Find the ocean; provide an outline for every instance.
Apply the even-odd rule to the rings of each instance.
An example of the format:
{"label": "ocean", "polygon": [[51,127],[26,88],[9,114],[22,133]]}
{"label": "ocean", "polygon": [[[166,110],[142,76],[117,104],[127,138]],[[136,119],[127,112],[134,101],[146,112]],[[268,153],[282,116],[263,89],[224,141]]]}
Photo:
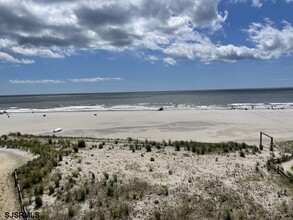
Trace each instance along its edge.
{"label": "ocean", "polygon": [[35,95],[0,96],[0,112],[6,111],[8,113],[39,112],[94,111],[152,111],[162,107],[166,110],[187,109],[197,109],[201,110],[220,109],[284,109],[293,108],[293,88],[287,88],[285,89],[246,89],[224,90],[188,91],[173,91],[151,92],[108,93],[74,94]]}

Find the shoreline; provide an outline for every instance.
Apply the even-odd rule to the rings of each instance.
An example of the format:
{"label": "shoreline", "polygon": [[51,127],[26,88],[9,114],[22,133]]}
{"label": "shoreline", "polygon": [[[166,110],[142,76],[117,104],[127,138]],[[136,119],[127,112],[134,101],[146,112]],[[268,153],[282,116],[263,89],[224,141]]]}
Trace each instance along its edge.
{"label": "shoreline", "polygon": [[12,132],[20,132],[23,134],[46,135],[53,135],[52,131],[57,128],[62,128],[62,132],[54,134],[58,136],[70,136],[110,138],[124,138],[131,137],[139,139],[146,139],[158,141],[167,140],[189,140],[209,142],[216,142],[231,141],[246,142],[250,144],[258,144],[260,131],[266,132],[275,138],[276,141],[293,140],[293,109],[283,109],[281,110],[207,110],[209,111],[199,110],[135,111],[121,111],[67,112],[54,112],[46,113],[44,118],[44,113],[15,113],[7,115],[0,115],[0,135]]}

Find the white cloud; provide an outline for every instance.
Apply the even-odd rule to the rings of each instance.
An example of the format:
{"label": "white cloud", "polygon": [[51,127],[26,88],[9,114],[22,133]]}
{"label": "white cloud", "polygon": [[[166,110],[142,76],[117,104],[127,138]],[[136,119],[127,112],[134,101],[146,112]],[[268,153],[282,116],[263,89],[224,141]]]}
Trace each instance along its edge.
{"label": "white cloud", "polygon": [[261,0],[252,0],[252,6],[259,8],[260,8],[263,4]]}
{"label": "white cloud", "polygon": [[153,63],[154,61],[158,61],[159,59],[157,56],[149,55],[145,57],[145,60],[149,61]]}
{"label": "white cloud", "polygon": [[17,54],[20,54],[28,56],[38,56],[42,57],[57,58],[64,58],[65,55],[59,52],[58,50],[54,51],[50,49],[32,48],[25,48],[17,46],[15,46],[11,48],[11,51]]}
{"label": "white cloud", "polygon": [[65,83],[64,81],[58,80],[45,79],[41,80],[9,80],[10,83],[15,84],[56,84]]}
{"label": "white cloud", "polygon": [[35,63],[35,61],[30,59],[19,59],[15,58],[12,56],[6,53],[2,52],[0,52],[0,62],[8,63],[21,64],[31,64]]}
{"label": "white cloud", "polygon": [[[163,45],[168,45],[171,39],[186,39],[193,34],[193,30],[197,28],[205,28],[213,30],[218,30],[222,28],[222,23],[227,19],[227,12],[218,12],[218,0],[187,0],[175,1],[163,0],[159,1],[155,0],[137,0],[133,1],[107,0],[96,1],[86,0],[39,1],[35,0],[27,1],[18,0],[12,1],[4,0],[0,0],[0,46],[13,55],[18,54],[25,56],[37,56],[55,58],[60,58],[73,54],[70,52],[66,53],[65,50],[76,50],[80,49],[93,50],[98,50],[100,49],[112,51],[135,50],[145,49],[156,50],[162,50]],[[8,46],[8,38],[10,42]]]}
{"label": "white cloud", "polygon": [[112,78],[106,77],[105,78],[101,77],[96,77],[94,78],[88,78],[72,79],[67,79],[71,82],[76,83],[91,83],[95,82],[108,81],[118,80],[122,80],[122,78],[116,77]]}
{"label": "white cloud", "polygon": [[[249,1],[249,2],[251,1],[251,6],[258,8],[261,8],[265,2],[269,1],[269,0],[230,0],[230,3],[235,3],[233,4],[240,3],[244,3]],[[292,3],[293,1],[293,0],[283,0],[287,3]],[[276,0],[270,0],[271,1],[269,2],[275,3],[278,1]]]}
{"label": "white cloud", "polygon": [[280,30],[273,27],[269,24],[265,24],[255,23],[251,24],[247,31],[249,34],[249,39],[255,44],[256,48],[259,52],[263,54],[264,58],[277,58],[283,55],[289,55],[293,53],[293,28],[291,24],[284,22],[285,23],[284,27]]}
{"label": "white cloud", "polygon": [[167,64],[172,65],[176,65],[177,61],[176,63],[176,60],[170,57],[165,57],[167,58],[163,58],[163,61]]}
{"label": "white cloud", "polygon": [[180,42],[176,42],[164,50],[164,53],[175,56],[191,59],[199,59],[207,63],[214,61],[233,62],[244,59],[271,59],[278,58],[281,56],[293,54],[293,27],[288,23],[286,21],[284,27],[280,30],[272,27],[272,24],[266,24],[254,23],[245,31],[248,35],[248,40],[252,42],[256,46],[252,47],[242,46],[214,44],[207,38],[196,38],[192,43]]}
{"label": "white cloud", "polygon": [[[140,56],[146,60],[152,62],[161,61],[171,65],[176,65],[176,56],[192,59],[198,59],[208,63],[214,61],[232,62],[243,59],[268,59],[275,58],[292,53],[292,28],[289,23],[281,30],[273,28],[271,24],[264,25],[255,23],[249,27],[246,33],[248,40],[254,43],[254,47],[238,45],[215,43],[210,40],[209,34],[220,33],[229,13],[218,9],[219,0],[182,0],[178,1],[160,0],[102,0],[98,1],[88,0],[65,0],[59,1],[55,0],[47,1],[32,0],[28,1],[16,0],[0,0],[0,49],[6,53],[0,51],[0,61],[22,64],[34,63],[34,60],[14,58],[16,54],[25,58],[35,56],[54,58],[61,58],[71,55],[80,50],[105,50],[117,52],[126,50],[136,52],[140,50],[155,51],[158,55]],[[246,2],[260,8],[267,0],[229,0],[234,3]],[[95,82],[109,80],[108,78],[103,78],[71,79],[71,82]],[[289,3],[293,0],[284,0]]]}

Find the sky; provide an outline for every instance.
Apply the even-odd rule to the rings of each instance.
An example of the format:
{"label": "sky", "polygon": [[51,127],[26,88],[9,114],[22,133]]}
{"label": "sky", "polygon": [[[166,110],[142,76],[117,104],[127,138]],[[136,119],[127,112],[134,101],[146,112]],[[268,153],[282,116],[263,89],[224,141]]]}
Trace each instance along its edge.
{"label": "sky", "polygon": [[150,91],[227,89],[244,88],[268,88],[293,87],[293,0],[124,0],[0,0],[0,95],[35,94]]}

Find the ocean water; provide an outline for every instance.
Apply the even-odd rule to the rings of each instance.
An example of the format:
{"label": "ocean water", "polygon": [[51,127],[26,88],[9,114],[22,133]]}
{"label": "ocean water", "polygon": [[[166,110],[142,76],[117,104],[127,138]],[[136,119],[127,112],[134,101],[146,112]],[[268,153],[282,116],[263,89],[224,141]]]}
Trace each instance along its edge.
{"label": "ocean water", "polygon": [[156,110],[162,106],[165,110],[188,109],[200,109],[202,110],[217,109],[284,109],[293,108],[293,88],[291,89],[250,89],[228,90],[191,91],[146,92],[116,93],[69,94],[39,95],[4,96],[0,96],[0,111],[5,111],[9,113],[26,112],[51,112],[74,111],[137,111]]}

